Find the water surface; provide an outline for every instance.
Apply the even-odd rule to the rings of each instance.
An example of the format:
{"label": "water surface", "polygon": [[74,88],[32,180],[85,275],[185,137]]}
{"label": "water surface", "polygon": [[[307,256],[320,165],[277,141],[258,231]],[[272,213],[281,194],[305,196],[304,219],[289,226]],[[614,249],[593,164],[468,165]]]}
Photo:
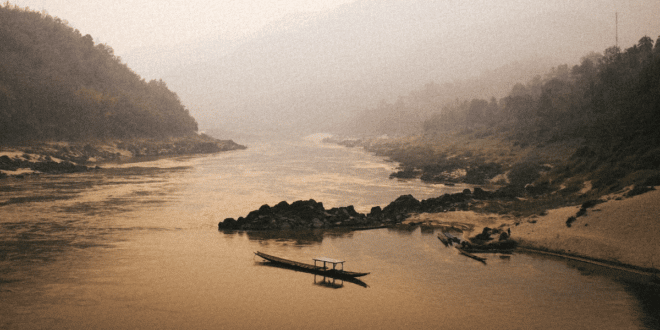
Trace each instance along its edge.
{"label": "water surface", "polygon": [[[432,328],[581,329],[655,329],[659,323],[655,310],[659,289],[651,284],[641,284],[633,277],[589,265],[533,255],[489,256],[486,265],[460,255],[439,243],[434,232],[417,228],[402,230],[384,229],[353,232],[261,233],[218,233],[216,224],[226,218],[243,216],[262,205],[310,198],[324,203],[326,208],[353,205],[361,213],[377,205],[384,206],[402,194],[413,194],[418,200],[464,190],[464,186],[451,187],[387,179],[395,165],[356,149],[327,146],[305,139],[293,141],[261,141],[250,143],[247,150],[204,156],[153,160],[137,163],[113,164],[98,172],[4,180],[0,185],[0,329],[251,329],[260,328],[271,329],[428,329]],[[362,279],[368,288],[348,282],[333,282],[314,275],[263,265],[253,252],[260,251],[304,262],[321,255],[346,260],[346,269],[372,272]]]}

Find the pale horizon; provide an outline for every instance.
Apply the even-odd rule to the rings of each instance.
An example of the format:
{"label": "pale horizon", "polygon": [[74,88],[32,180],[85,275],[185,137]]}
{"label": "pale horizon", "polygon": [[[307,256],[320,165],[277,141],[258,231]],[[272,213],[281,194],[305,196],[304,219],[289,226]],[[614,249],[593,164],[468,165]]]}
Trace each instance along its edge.
{"label": "pale horizon", "polygon": [[[256,125],[291,124],[291,120],[303,120],[293,126],[307,126],[322,122],[340,122],[351,114],[409,93],[430,82],[442,83],[476,77],[481,73],[519,62],[537,62],[573,65],[590,52],[601,52],[616,43],[617,29],[614,16],[618,14],[618,45],[624,49],[636,44],[645,34],[655,41],[660,33],[660,7],[653,1],[592,0],[588,1],[563,0],[555,2],[511,0],[494,2],[489,1],[381,0],[314,0],[245,2],[241,1],[176,0],[165,3],[151,0],[115,1],[14,0],[9,3],[43,12],[66,21],[83,35],[90,34],[96,43],[109,45],[127,66],[147,80],[162,79],[180,98],[203,128],[223,126],[252,128]],[[317,13],[308,21],[298,21],[296,14]],[[518,83],[539,74],[538,69]],[[489,94],[472,96],[488,98],[495,95]],[[292,28],[284,33],[281,27]]]}

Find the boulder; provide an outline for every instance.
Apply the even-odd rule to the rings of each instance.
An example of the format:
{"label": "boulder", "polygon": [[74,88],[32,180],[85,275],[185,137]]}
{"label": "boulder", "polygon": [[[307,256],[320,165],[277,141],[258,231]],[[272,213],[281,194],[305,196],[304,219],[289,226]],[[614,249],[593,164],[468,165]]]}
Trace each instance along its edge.
{"label": "boulder", "polygon": [[376,206],[371,208],[370,212],[367,216],[367,217],[377,219],[382,215],[382,210],[380,206]]}
{"label": "boulder", "polygon": [[265,204],[261,206],[258,211],[259,211],[259,214],[264,215],[269,215],[273,213],[273,212],[270,206],[266,204]]}
{"label": "boulder", "polygon": [[6,170],[13,171],[19,168],[20,162],[13,160],[4,154],[3,156],[0,156],[0,169],[2,170]]}
{"label": "boulder", "polygon": [[416,199],[411,195],[402,195],[383,209],[383,213],[391,215],[407,214],[418,211],[420,209],[421,203],[420,201]]}
{"label": "boulder", "polygon": [[218,226],[219,230],[230,229],[234,229],[237,223],[237,222],[235,219],[231,218],[226,218],[224,221],[219,223]]}
{"label": "boulder", "polygon": [[279,203],[272,208],[272,211],[277,213],[287,209],[289,206],[289,204],[285,201],[283,201]]}
{"label": "boulder", "polygon": [[472,192],[472,197],[475,199],[483,200],[488,199],[491,197],[490,193],[489,193],[485,191],[481,188],[477,187],[475,187],[473,193]]}
{"label": "boulder", "polygon": [[292,214],[300,217],[304,219],[312,219],[315,217],[321,217],[325,211],[323,204],[311,199],[307,201],[296,201],[291,204],[284,212],[288,214]]}
{"label": "boulder", "polygon": [[420,211],[423,212],[441,212],[445,210],[449,204],[444,197],[445,196],[439,196],[441,197],[431,198],[427,199],[420,202]]}
{"label": "boulder", "polygon": [[484,227],[486,228],[483,228],[482,233],[479,234],[474,237],[477,239],[483,241],[488,241],[492,239],[491,237],[492,229],[488,227]]}
{"label": "boulder", "polygon": [[324,227],[324,222],[316,218],[312,219],[312,227],[315,228],[320,228]]}

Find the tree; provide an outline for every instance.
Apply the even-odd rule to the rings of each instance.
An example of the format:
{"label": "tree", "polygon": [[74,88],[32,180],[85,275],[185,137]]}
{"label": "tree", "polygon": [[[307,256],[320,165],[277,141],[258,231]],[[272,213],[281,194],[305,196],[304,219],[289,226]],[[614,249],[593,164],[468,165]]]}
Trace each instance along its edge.
{"label": "tree", "polygon": [[604,55],[601,59],[601,62],[606,65],[610,65],[613,64],[619,60],[620,60],[621,54],[621,49],[617,46],[611,46],[605,50]]}
{"label": "tree", "polygon": [[640,52],[644,54],[650,54],[653,49],[653,41],[650,37],[646,36],[643,36],[639,41],[637,46]]}
{"label": "tree", "polygon": [[473,99],[470,103],[469,107],[467,111],[466,120],[466,126],[473,126],[485,123],[485,116],[487,112],[488,104],[487,100],[479,99]]}
{"label": "tree", "polygon": [[527,94],[528,95],[519,95],[515,96],[511,95],[504,98],[503,101],[504,104],[503,111],[507,117],[515,121],[519,122],[523,122],[530,121],[536,115],[534,112],[534,106],[535,102],[531,95]]}

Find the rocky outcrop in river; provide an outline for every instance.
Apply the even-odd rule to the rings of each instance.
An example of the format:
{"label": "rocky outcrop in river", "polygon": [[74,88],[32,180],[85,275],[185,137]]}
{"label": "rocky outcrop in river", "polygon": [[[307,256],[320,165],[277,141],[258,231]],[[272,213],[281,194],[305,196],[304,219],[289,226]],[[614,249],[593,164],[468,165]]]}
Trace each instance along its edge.
{"label": "rocky outcrop in river", "polygon": [[50,156],[43,156],[27,154],[23,154],[19,156],[10,157],[7,155],[0,156],[0,179],[10,176],[6,173],[16,173],[11,176],[21,177],[27,174],[39,173],[58,174],[83,172],[99,168],[97,167],[89,167],[84,165],[80,165],[72,162],[55,158],[51,158]]}
{"label": "rocky outcrop in river", "polygon": [[435,212],[441,212],[459,210],[467,210],[471,201],[478,199],[488,199],[493,197],[494,193],[475,188],[473,192],[466,188],[462,193],[450,194],[445,194],[439,197],[419,201],[411,195],[402,195],[385,207],[376,206],[367,214],[358,213],[352,206],[333,208],[326,210],[322,203],[312,199],[296,201],[290,204],[285,201],[281,202],[274,206],[264,205],[257,210],[250,212],[246,217],[228,218],[218,224],[219,230],[286,230],[336,228],[349,228],[358,229],[391,226],[403,222],[412,213]]}
{"label": "rocky outcrop in river", "polygon": [[27,175],[44,173],[56,174],[82,172],[99,168],[96,164],[142,157],[165,157],[198,154],[205,154],[225,151],[245,149],[246,147],[238,144],[231,140],[220,140],[204,135],[159,140],[147,139],[131,139],[123,141],[109,141],[89,143],[57,142],[44,142],[22,145],[0,146],[0,179],[8,177],[23,177]]}

